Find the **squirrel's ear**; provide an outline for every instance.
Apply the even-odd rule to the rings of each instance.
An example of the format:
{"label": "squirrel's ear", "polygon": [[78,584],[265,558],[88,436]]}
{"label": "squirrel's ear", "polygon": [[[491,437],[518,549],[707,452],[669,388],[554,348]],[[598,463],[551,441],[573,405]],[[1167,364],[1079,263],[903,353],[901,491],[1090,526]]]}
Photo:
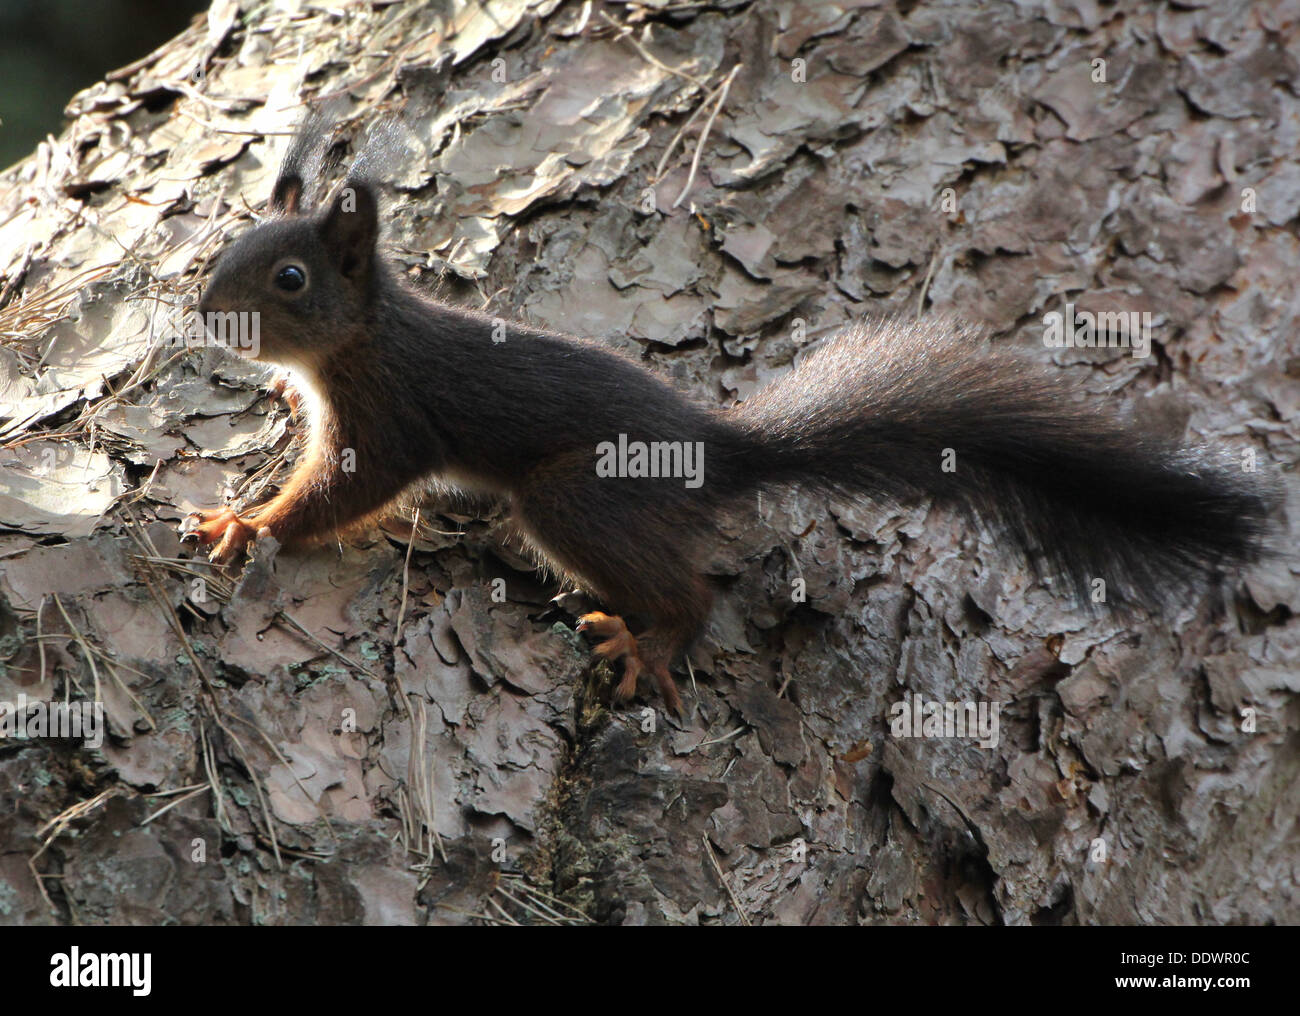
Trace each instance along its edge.
{"label": "squirrel's ear", "polygon": [[335,195],[320,227],[321,236],[327,250],[344,276],[363,282],[372,262],[378,236],[378,202],[372,186],[364,180],[347,179]]}
{"label": "squirrel's ear", "polygon": [[304,183],[300,175],[294,173],[286,174],[282,173],[275,183],[270,200],[270,209],[274,212],[284,214],[297,214],[300,210],[304,189]]}

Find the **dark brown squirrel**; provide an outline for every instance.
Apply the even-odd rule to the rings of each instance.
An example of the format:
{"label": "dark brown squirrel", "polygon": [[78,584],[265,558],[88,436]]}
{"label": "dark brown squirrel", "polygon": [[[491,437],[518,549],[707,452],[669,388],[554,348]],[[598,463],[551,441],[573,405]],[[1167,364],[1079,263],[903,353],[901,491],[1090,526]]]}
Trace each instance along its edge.
{"label": "dark brown squirrel", "polygon": [[[620,614],[648,618],[649,628],[634,638],[619,615],[587,614],[578,627],[603,640],[596,652],[625,666],[615,700],[631,698],[641,671],[653,677],[668,707],[682,708],[669,667],[703,627],[713,594],[698,564],[718,514],[754,492],[793,484],[896,503],[928,497],[999,524],[1039,573],[1061,577],[1082,601],[1096,578],[1105,580],[1107,604],[1164,604],[1173,593],[1262,554],[1275,498],[1270,485],[1236,470],[1212,468],[1209,453],[1150,436],[1081,401],[1069,385],[1023,356],[983,348],[980,331],[945,319],[848,325],[793,370],[731,410],[705,409],[637,362],[597,343],[517,324],[434,301],[411,288],[381,253],[377,164],[384,146],[364,146],[336,193],[316,209],[311,201],[330,134],[319,121],[304,128],[289,150],[270,198],[271,218],[246,232],[225,250],[199,304],[199,312],[259,312],[262,360],[286,366],[304,391],[308,440],[305,454],[280,493],[242,516],[229,507],[192,515],[186,527],[219,564],[234,560],[263,529],[286,544],[317,539],[374,515],[414,485],[427,478],[508,498],[513,525],[547,564]],[[701,479],[610,475],[600,460],[619,439],[703,450]]]}

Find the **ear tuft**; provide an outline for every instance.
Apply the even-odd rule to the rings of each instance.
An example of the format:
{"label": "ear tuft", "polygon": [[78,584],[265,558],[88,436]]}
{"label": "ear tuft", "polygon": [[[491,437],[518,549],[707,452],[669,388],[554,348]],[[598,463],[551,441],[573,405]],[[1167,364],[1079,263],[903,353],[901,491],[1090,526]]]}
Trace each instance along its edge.
{"label": "ear tuft", "polygon": [[283,160],[270,199],[270,208],[273,213],[295,215],[307,213],[312,206],[316,186],[321,177],[334,122],[329,111],[334,107],[327,105],[310,113],[301,123]]}

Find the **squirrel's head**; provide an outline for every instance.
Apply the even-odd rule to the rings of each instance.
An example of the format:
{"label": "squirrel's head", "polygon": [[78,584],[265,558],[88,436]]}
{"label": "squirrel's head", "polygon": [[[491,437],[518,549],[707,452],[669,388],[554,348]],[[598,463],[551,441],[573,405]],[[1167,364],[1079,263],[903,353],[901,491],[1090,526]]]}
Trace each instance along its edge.
{"label": "squirrel's head", "polygon": [[[239,352],[268,362],[310,368],[362,334],[375,280],[380,209],[375,186],[355,169],[318,211],[309,208],[305,200],[309,169],[319,170],[319,158],[305,157],[301,140],[290,152],[274,188],[269,206],[274,217],[245,232],[220,255],[215,272],[204,290],[198,309],[209,329],[218,319],[223,327],[246,328],[256,313],[258,343]],[[320,135],[308,138],[319,147]]]}

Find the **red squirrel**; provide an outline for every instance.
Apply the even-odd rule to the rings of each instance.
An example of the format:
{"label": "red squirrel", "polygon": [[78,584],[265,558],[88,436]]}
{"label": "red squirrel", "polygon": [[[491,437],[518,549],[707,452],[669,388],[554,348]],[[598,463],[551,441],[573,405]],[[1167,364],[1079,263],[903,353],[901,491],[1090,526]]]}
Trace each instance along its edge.
{"label": "red squirrel", "polygon": [[[332,197],[312,205],[329,133],[318,121],[303,130],[290,148],[270,197],[271,216],[229,244],[202,296],[199,311],[260,313],[261,360],[286,366],[303,392],[308,446],[280,493],[242,515],[227,507],[192,515],[186,527],[218,563],[230,563],[264,529],[286,545],[316,539],[372,516],[427,478],[508,498],[513,525],[545,563],[620,614],[588,613],[578,627],[602,640],[595,651],[625,668],[614,699],[632,698],[641,672],[653,678],[667,706],[682,709],[669,668],[705,624],[713,594],[698,565],[718,514],[760,490],[798,484],[840,494],[900,503],[930,497],[997,524],[1040,572],[1061,577],[1077,595],[1104,579],[1109,603],[1162,603],[1170,592],[1261,555],[1274,501],[1270,486],[1242,472],[1211,467],[1209,453],[1152,437],[1079,400],[1058,374],[1022,355],[982,348],[980,331],[943,318],[848,325],[790,372],[732,409],[705,408],[680,393],[642,364],[595,342],[500,320],[427,298],[409,285],[382,253],[376,154],[365,147]],[[679,467],[694,456],[699,476],[621,475],[608,467],[610,450],[644,447]],[[647,617],[648,629],[634,637],[621,616]]]}

